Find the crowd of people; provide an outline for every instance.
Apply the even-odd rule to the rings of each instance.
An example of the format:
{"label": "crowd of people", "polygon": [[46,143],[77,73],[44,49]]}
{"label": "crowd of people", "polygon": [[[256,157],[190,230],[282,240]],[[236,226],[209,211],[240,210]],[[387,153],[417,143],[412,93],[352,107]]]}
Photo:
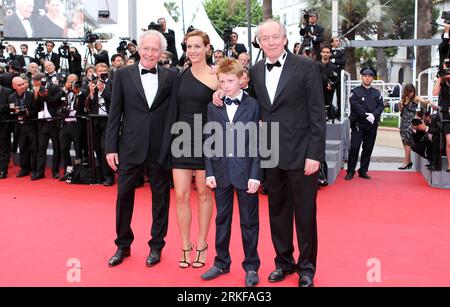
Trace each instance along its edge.
{"label": "crowd of people", "polygon": [[[316,213],[317,209],[318,172],[325,157],[326,121],[340,115],[340,107],[335,109],[332,102],[339,80],[338,76],[345,65],[345,51],[340,46],[340,39],[334,36],[328,46],[323,46],[323,29],[317,23],[317,14],[309,13],[300,32],[304,40],[289,52],[286,29],[280,22],[269,20],[258,26],[258,44],[266,57],[250,68],[251,60],[244,45],[238,44],[238,34],[233,32],[225,50],[213,50],[208,34],[200,30],[190,29],[183,41],[183,55],[177,59],[174,32],[168,29],[164,19],[157,20],[163,28],[144,32],[138,41],[127,44],[128,55],[114,54],[111,58],[100,42],[91,43],[95,64],[81,69],[81,58],[76,48],[69,48],[70,70],[68,75],[59,73],[61,56],[53,51],[55,44],[49,40],[45,45],[48,50],[36,58],[28,56],[28,46],[21,45],[22,55],[17,56],[10,45],[8,71],[0,76],[0,179],[7,179],[11,152],[19,152],[20,169],[16,176],[39,180],[44,178],[49,140],[53,146],[52,177],[62,181],[70,180],[70,170],[88,160],[87,121],[93,126],[92,142],[100,171],[100,182],[105,186],[117,185],[116,252],[107,263],[114,268],[130,256],[134,235],[131,227],[135,190],[147,178],[152,192],[152,225],[149,255],[145,264],[150,268],[160,263],[168,228],[170,185],[174,186],[177,218],[181,244],[179,267],[201,269],[207,264],[209,230],[213,214],[213,196],[217,207],[215,246],[217,255],[211,268],[200,276],[206,281],[230,272],[231,258],[229,248],[234,192],[238,195],[245,258],[242,264],[246,287],[259,284],[260,259],[257,251],[259,223],[257,194],[264,180],[269,197],[269,207],[272,241],[276,252],[275,269],[267,280],[278,283],[294,272],[299,273],[299,287],[310,287],[314,285],[318,247]],[[204,140],[196,141],[195,129],[212,122],[219,123],[227,131],[229,123],[269,124],[268,139],[278,141],[272,151],[278,163],[261,170],[261,156],[240,158],[238,152],[230,151],[224,156],[205,156]],[[365,67],[361,71],[362,85],[354,90],[351,98],[352,114],[352,143],[346,180],[353,180],[361,144],[363,149],[359,176],[366,179],[379,121],[384,106],[381,94],[371,86],[377,72]],[[192,219],[191,186],[194,177],[197,192],[199,235],[194,241],[191,231]],[[402,108],[406,120],[410,118],[415,103],[422,103],[412,89],[407,91]],[[189,127],[188,140],[178,144],[176,140],[185,137],[186,131],[175,129],[177,122]],[[296,233],[300,257],[294,260],[294,229]],[[245,154],[249,152],[252,141],[249,136],[243,140]],[[405,151],[414,146],[406,141],[409,136],[405,133]],[[70,152],[72,146],[76,152],[73,160]],[[405,161],[405,168],[410,167],[410,161]],[[232,133],[240,132],[234,127]]]}

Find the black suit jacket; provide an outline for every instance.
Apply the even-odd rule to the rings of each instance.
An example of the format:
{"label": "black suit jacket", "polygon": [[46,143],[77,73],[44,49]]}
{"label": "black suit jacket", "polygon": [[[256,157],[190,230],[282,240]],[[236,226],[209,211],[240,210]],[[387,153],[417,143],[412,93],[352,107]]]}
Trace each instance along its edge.
{"label": "black suit jacket", "polygon": [[20,55],[16,57],[16,59],[21,66],[22,67],[26,68],[27,64],[26,66],[25,58],[27,58],[31,61],[29,62],[32,63],[36,62],[36,61],[33,57],[29,56]]}
{"label": "black suit jacket", "polygon": [[64,93],[60,88],[60,87],[56,85],[51,83],[47,83],[48,96],[47,97],[43,97],[39,96],[38,97],[35,101],[36,107],[38,112],[40,112],[44,110],[44,103],[47,103],[47,107],[49,112],[52,117],[58,117],[60,109],[62,105],[62,101],[61,98],[64,94]]}
{"label": "black suit jacket", "polygon": [[[97,92],[96,93],[93,98],[93,100],[88,92],[85,105],[87,109],[89,114],[98,115],[100,106],[99,105],[99,98]],[[105,101],[105,107],[108,114],[110,113],[110,109],[112,96],[113,82],[109,79],[108,79],[104,89],[101,95],[101,96]]]}
{"label": "black suit jacket", "polygon": [[106,153],[118,153],[120,162],[119,168],[122,170],[127,170],[133,167],[141,165],[148,159],[158,163],[164,168],[168,162],[168,150],[162,148],[164,127],[169,114],[168,110],[172,91],[176,81],[178,73],[171,69],[167,69],[163,67],[158,67],[158,90],[154,101],[150,109],[146,98],[143,86],[140,77],[140,73],[138,64],[124,67],[116,71],[113,89],[110,113],[106,135]]}
{"label": "black suit jacket", "polygon": [[251,69],[250,73],[257,99],[261,107],[262,123],[279,123],[279,136],[273,136],[279,139],[279,168],[285,170],[304,170],[306,159],[321,161],[325,160],[326,125],[325,106],[320,73],[316,62],[309,58],[288,53],[286,59],[276,93],[273,105],[270,100],[266,86],[265,77],[266,71],[265,60],[261,60]]}
{"label": "black suit jacket", "polygon": [[12,90],[9,89],[5,87],[0,87],[0,129],[4,129],[4,124],[1,123],[1,121],[6,121],[10,120],[10,114],[9,97],[12,93]]}
{"label": "black suit jacket", "polygon": [[324,41],[324,31],[325,31],[323,27],[317,24],[313,26],[308,26],[300,30],[300,35],[306,37],[308,33],[310,33],[317,37],[314,41],[312,38],[311,38],[315,55],[318,58],[320,58],[321,45]]}
{"label": "black suit jacket", "polygon": [[[57,72],[60,68],[60,57],[58,53],[52,52],[51,60],[50,60],[55,66]],[[41,60],[47,61],[47,54],[45,54],[45,55]],[[41,70],[44,71],[45,71],[45,69]]]}
{"label": "black suit jacket", "polygon": [[237,59],[240,54],[246,52],[247,52],[247,50],[245,46],[245,45],[237,43],[236,45],[233,53],[232,56]]}
{"label": "black suit jacket", "polygon": [[95,61],[95,65],[99,64],[100,63],[104,63],[109,67],[110,65],[109,60],[109,56],[107,51],[105,50],[103,50],[99,53],[94,55]]}
{"label": "black suit jacket", "polygon": [[[13,14],[4,18],[4,37],[7,38],[28,38],[27,33],[23,25],[16,14],[17,13],[13,13]],[[37,37],[36,35],[37,23],[35,19],[34,18],[30,18],[30,23],[33,30],[33,37]]]}
{"label": "black suit jacket", "polygon": [[[239,189],[244,190],[248,189],[248,183],[249,179],[253,179],[261,181],[262,176],[259,156],[255,157],[250,157],[250,141],[248,132],[245,135],[245,157],[238,157],[238,148],[237,136],[239,132],[234,131],[234,140],[233,157],[227,157],[231,150],[226,148],[225,143],[227,131],[226,126],[229,121],[226,106],[218,107],[213,104],[208,104],[208,122],[220,123],[224,133],[220,136],[224,142],[224,149],[223,156],[215,157],[210,156],[205,158],[206,172],[207,177],[215,176],[218,188],[225,188],[231,185]],[[240,105],[234,118],[234,123],[242,123],[246,125],[254,122],[257,129],[259,125],[260,115],[260,108],[258,103],[255,99],[250,97],[246,94],[244,94]]]}

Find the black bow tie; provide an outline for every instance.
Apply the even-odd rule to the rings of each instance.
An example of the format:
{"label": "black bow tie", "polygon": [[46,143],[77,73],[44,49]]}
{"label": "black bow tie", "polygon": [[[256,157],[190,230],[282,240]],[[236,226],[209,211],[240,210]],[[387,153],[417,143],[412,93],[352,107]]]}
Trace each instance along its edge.
{"label": "black bow tie", "polygon": [[281,63],[278,61],[272,64],[270,63],[265,64],[267,65],[267,69],[270,71],[268,72],[273,71],[271,70],[275,67],[282,67]]}
{"label": "black bow tie", "polygon": [[227,98],[225,100],[225,104],[228,104],[226,105],[231,106],[233,104],[237,105],[239,106],[241,102],[240,101],[240,100],[236,98],[237,99],[233,99]]}
{"label": "black bow tie", "polygon": [[150,74],[148,73],[153,74],[157,74],[157,70],[155,66],[154,68],[150,69],[151,70],[143,69],[141,71],[141,75]]}

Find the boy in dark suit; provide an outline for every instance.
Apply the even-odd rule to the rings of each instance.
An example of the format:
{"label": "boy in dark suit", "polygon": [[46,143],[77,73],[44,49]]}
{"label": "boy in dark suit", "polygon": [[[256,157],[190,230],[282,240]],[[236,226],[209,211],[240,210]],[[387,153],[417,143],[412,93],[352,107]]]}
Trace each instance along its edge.
{"label": "boy in dark suit", "polygon": [[[240,63],[234,59],[227,58],[220,61],[217,67],[217,73],[221,87],[226,95],[224,106],[218,107],[213,104],[208,105],[208,125],[214,126],[215,134],[215,148],[211,151],[218,151],[217,139],[222,141],[227,140],[223,152],[205,153],[206,161],[207,187],[215,190],[215,196],[217,209],[216,226],[216,251],[217,255],[213,267],[200,277],[204,280],[211,280],[230,271],[231,260],[229,249],[233,208],[234,191],[236,190],[239,205],[241,228],[245,257],[242,265],[246,273],[245,284],[249,287],[256,286],[259,282],[258,271],[261,264],[257,250],[259,232],[258,193],[261,177],[260,160],[258,154],[258,128],[260,116],[259,104],[256,100],[250,97],[241,90],[241,85],[244,69]],[[208,140],[204,146],[207,147]],[[241,134],[244,138],[239,137]]]}

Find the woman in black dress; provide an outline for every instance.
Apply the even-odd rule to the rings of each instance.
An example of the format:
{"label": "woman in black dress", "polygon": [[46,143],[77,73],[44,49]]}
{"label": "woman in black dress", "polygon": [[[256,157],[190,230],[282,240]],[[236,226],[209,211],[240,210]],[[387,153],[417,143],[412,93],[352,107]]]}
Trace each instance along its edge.
{"label": "woman in black dress", "polygon": [[179,157],[173,156],[172,160],[174,184],[177,202],[177,214],[182,246],[182,254],[179,264],[180,268],[187,268],[191,266],[191,252],[193,251],[193,245],[191,239],[191,231],[192,213],[190,202],[192,178],[194,174],[198,198],[198,215],[199,231],[195,259],[192,264],[193,268],[201,268],[206,264],[207,238],[212,217],[213,207],[211,190],[207,188],[205,166],[203,154],[203,139],[195,140],[194,133],[194,128],[199,126],[202,130],[206,122],[207,106],[212,100],[212,95],[218,88],[218,80],[211,68],[206,64],[207,53],[210,48],[210,41],[208,35],[201,31],[195,30],[186,35],[187,55],[193,66],[187,69],[180,77],[177,97],[178,111],[178,122],[189,125],[191,132],[191,141],[182,143],[179,148],[183,154]]}

